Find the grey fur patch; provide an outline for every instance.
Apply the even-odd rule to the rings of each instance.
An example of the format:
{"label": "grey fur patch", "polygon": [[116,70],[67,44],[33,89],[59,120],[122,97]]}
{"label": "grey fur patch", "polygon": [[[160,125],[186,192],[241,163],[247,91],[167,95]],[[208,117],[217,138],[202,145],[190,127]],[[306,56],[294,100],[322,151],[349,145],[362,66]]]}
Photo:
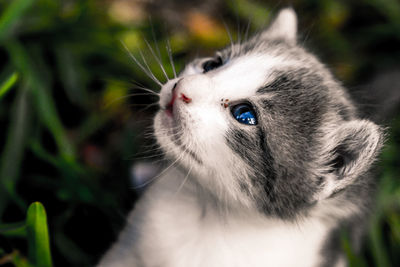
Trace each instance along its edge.
{"label": "grey fur patch", "polygon": [[273,91],[294,90],[299,90],[304,89],[309,90],[316,87],[320,87],[321,90],[323,90],[323,79],[320,75],[313,73],[311,69],[303,68],[298,69],[290,69],[286,70],[276,71],[272,75],[276,77],[271,83],[264,87],[259,89],[257,92],[261,94]]}
{"label": "grey fur patch", "polygon": [[[264,53],[274,56],[286,57],[292,61],[298,61],[300,67],[281,67],[273,70],[267,80],[272,80],[267,85],[257,90],[257,95],[244,100],[251,103],[256,110],[258,122],[257,130],[233,124],[226,135],[226,141],[233,151],[242,158],[248,167],[249,181],[245,182],[241,181],[242,189],[247,185],[246,190],[254,199],[258,207],[266,214],[288,219],[293,219],[306,214],[316,203],[313,197],[324,185],[325,176],[330,166],[339,170],[339,165],[348,163],[347,157],[337,158],[331,158],[327,155],[321,156],[321,150],[326,144],[324,129],[355,119],[355,109],[347,94],[340,85],[336,82],[327,69],[312,56],[300,47],[279,39],[275,40],[263,39],[260,34],[236,49],[227,48],[223,52],[224,57],[241,57],[251,53]],[[265,93],[273,97],[264,97]],[[336,149],[340,150],[339,143]]]}
{"label": "grey fur patch", "polygon": [[[263,188],[267,196],[272,190],[275,179],[275,174],[273,168],[273,160],[266,142],[264,133],[259,129],[254,133],[250,133],[242,129],[233,129],[228,132],[226,140],[228,145],[236,153],[250,166],[252,166],[252,175],[250,175],[251,179],[251,187]],[[252,192],[251,188],[243,182],[241,184],[242,189],[247,192]],[[263,206],[262,202],[257,204]],[[260,198],[258,201],[262,201]]]}

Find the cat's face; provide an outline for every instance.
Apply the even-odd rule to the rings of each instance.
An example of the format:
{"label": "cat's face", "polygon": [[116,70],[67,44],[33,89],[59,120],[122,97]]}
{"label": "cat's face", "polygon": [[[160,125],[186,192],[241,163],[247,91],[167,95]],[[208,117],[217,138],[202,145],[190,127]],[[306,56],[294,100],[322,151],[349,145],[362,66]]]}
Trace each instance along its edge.
{"label": "cat's face", "polygon": [[[292,10],[286,9],[280,13],[269,29],[241,44],[235,44],[217,53],[214,58],[197,59],[186,66],[177,79],[171,80],[162,87],[159,111],[154,122],[157,140],[166,154],[182,166],[196,178],[198,183],[224,201],[257,209],[268,214],[283,217],[290,217],[341,190],[369,168],[380,145],[379,129],[370,122],[356,120],[354,108],[345,92],[318,60],[296,44],[296,16]],[[350,173],[347,164],[353,164],[362,156],[367,163]],[[369,139],[357,146],[349,139],[362,133]],[[368,135],[374,135],[377,141],[371,145]],[[369,152],[362,154],[368,145]]]}

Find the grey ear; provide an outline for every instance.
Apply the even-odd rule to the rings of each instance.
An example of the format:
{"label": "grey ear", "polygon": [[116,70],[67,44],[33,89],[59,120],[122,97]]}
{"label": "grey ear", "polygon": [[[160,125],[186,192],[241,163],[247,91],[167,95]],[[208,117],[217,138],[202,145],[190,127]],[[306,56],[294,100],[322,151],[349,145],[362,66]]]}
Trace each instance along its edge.
{"label": "grey ear", "polygon": [[325,181],[323,185],[323,190],[319,192],[318,199],[324,199],[352,184],[358,178],[367,172],[370,168],[372,164],[376,159],[383,145],[383,134],[381,129],[375,124],[369,121],[363,120],[354,120],[345,123],[330,134],[327,139],[327,146],[324,150],[325,158],[326,162],[329,162],[329,174],[325,177]]}
{"label": "grey ear", "polygon": [[273,20],[268,29],[261,34],[261,38],[276,39],[282,39],[290,43],[296,43],[297,27],[297,17],[295,11],[291,8],[286,8],[281,10],[275,19]]}

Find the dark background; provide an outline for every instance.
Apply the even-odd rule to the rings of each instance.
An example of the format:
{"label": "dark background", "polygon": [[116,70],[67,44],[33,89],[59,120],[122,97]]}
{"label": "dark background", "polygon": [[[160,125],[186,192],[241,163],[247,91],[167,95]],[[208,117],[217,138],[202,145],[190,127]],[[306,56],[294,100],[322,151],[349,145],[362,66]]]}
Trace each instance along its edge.
{"label": "dark background", "polygon": [[[0,97],[0,226],[23,221],[29,204],[35,201],[42,202],[47,212],[54,266],[92,266],[109,246],[124,223],[125,215],[132,207],[140,192],[132,184],[132,165],[138,161],[158,160],[159,151],[153,150],[154,141],[149,134],[156,105],[157,98],[138,88],[138,84],[156,91],[160,88],[145,75],[129,56],[122,43],[139,59],[142,50],[153,72],[162,82],[165,78],[145,41],[150,43],[157,55],[156,45],[160,50],[160,56],[171,78],[172,70],[165,47],[169,39],[177,70],[181,69],[185,62],[199,55],[212,55],[215,50],[229,43],[226,26],[235,39],[244,35],[248,24],[252,33],[262,30],[281,7],[292,5],[299,16],[299,41],[323,61],[351,92],[365,115],[386,127],[388,135],[385,149],[377,165],[378,190],[376,204],[362,253],[357,256],[348,246],[344,238],[343,245],[352,266],[400,266],[400,152],[400,118],[399,114],[400,92],[400,2],[396,0],[309,0],[289,1],[199,0],[182,1],[172,0],[100,0],[96,1],[70,0],[61,1],[45,0],[0,1],[0,85],[15,72],[19,77],[14,86]],[[25,238],[0,235],[0,266],[7,255],[16,251],[24,258],[27,254],[27,243]]]}

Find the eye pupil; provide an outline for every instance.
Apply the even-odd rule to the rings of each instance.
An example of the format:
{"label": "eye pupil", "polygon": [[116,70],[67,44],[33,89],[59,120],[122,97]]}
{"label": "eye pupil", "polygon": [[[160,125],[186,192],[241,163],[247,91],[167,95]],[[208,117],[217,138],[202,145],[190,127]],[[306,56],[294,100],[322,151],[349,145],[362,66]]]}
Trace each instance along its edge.
{"label": "eye pupil", "polygon": [[206,61],[207,62],[203,63],[203,73],[205,73],[214,69],[217,68],[222,65],[222,59],[223,58],[219,57],[218,58]]}
{"label": "eye pupil", "polygon": [[255,112],[251,106],[247,104],[238,104],[240,105],[233,106],[231,111],[234,118],[239,122],[243,124],[250,125],[256,125],[257,123]]}

